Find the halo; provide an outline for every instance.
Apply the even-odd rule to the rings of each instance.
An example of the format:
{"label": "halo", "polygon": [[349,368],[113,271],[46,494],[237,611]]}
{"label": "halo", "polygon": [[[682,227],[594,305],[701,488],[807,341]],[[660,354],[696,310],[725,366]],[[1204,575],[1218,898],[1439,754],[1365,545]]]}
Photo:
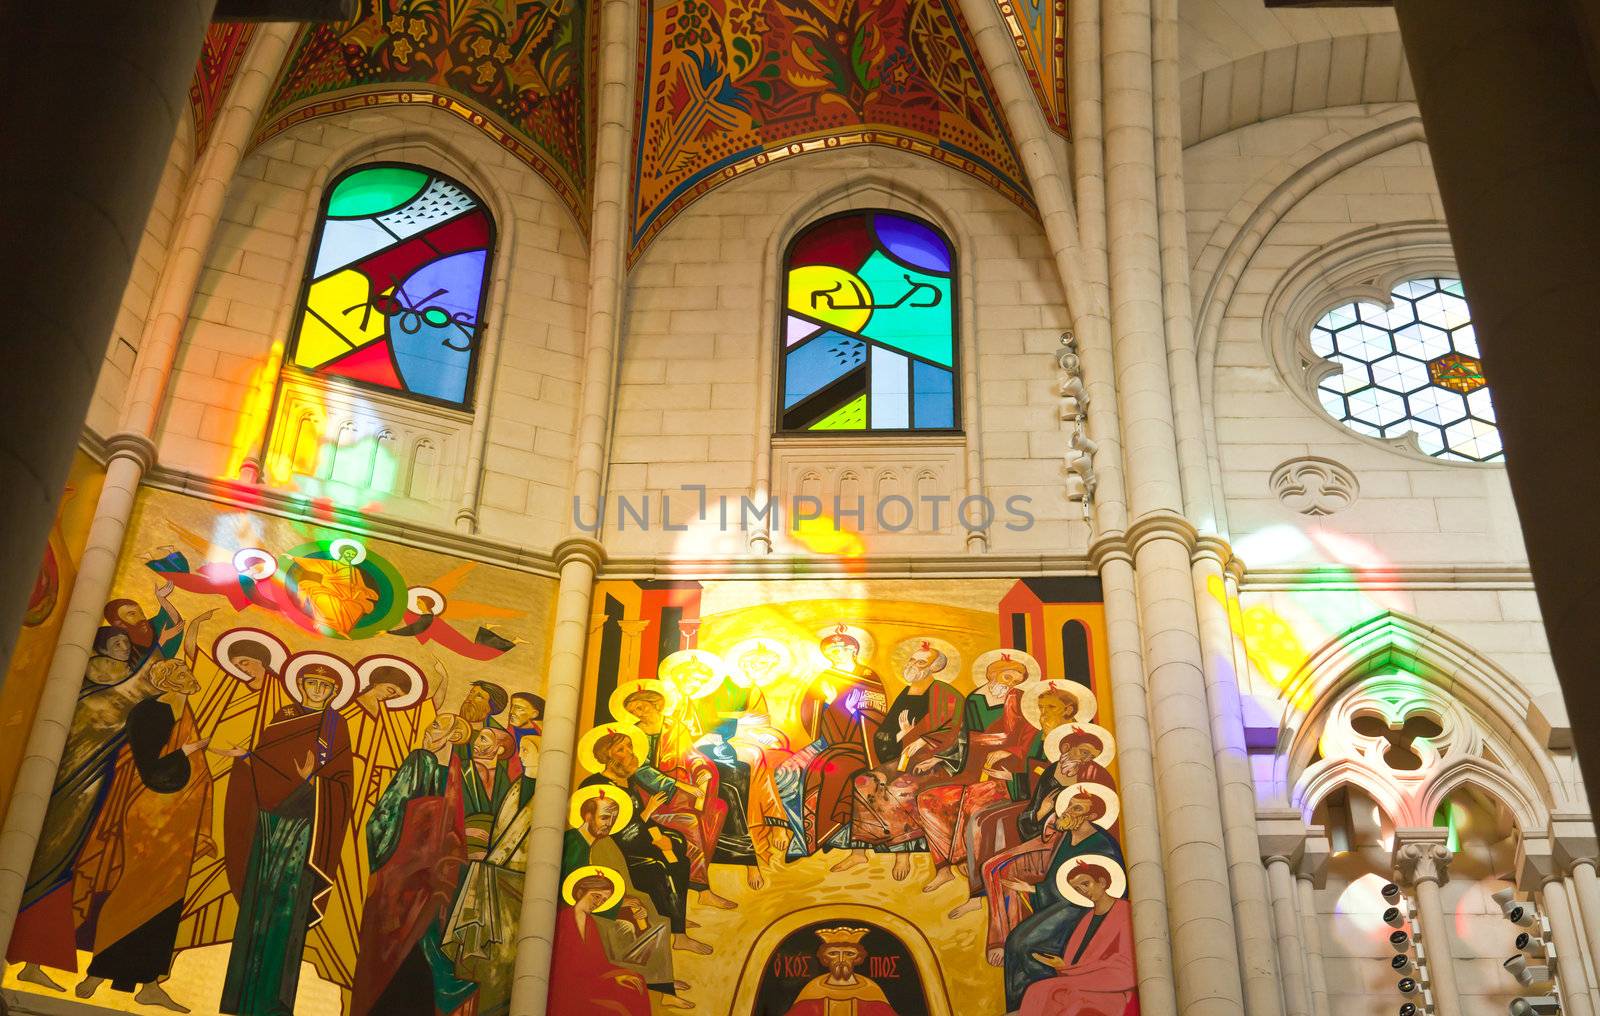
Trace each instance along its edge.
{"label": "halo", "polygon": [[623,881],[619,873],[609,868],[596,865],[586,865],[576,869],[564,880],[562,888],[562,898],[569,905],[576,905],[572,890],[581,879],[597,874],[606,877],[611,882],[612,892],[596,910],[604,910],[621,897],[625,891]]}
{"label": "halo", "polygon": [[571,795],[569,809],[569,825],[574,828],[580,828],[585,824],[581,814],[581,808],[586,802],[609,792],[607,799],[619,804],[619,813],[613,829],[620,829],[630,821],[634,813],[634,802],[631,795],[614,787],[602,785],[593,785],[579,788]]}
{"label": "halo", "polygon": [[1092,903],[1069,884],[1069,874],[1080,863],[1092,863],[1104,868],[1111,876],[1111,883],[1108,889],[1108,896],[1119,899],[1126,896],[1127,880],[1126,872],[1120,863],[1105,855],[1091,854],[1079,856],[1062,865],[1056,876],[1056,887],[1067,900],[1080,907],[1092,907]]}
{"label": "halo", "polygon": [[1120,814],[1120,797],[1110,788],[1096,783],[1080,782],[1064,787],[1057,795],[1055,811],[1058,818],[1064,815],[1067,803],[1074,796],[1086,794],[1102,799],[1106,807],[1106,814],[1092,823],[1099,828],[1109,830],[1115,823]]}
{"label": "halo", "polygon": [[393,710],[404,710],[416,705],[427,695],[427,684],[425,676],[420,667],[405,658],[387,655],[377,655],[365,658],[357,664],[356,673],[360,692],[365,692],[369,686],[372,673],[380,666],[390,666],[402,671],[411,679],[410,691],[382,703],[387,708]]}
{"label": "halo", "polygon": [[824,666],[832,666],[827,663],[825,654],[821,654],[821,643],[827,636],[838,633],[849,635],[857,641],[860,647],[857,659],[865,661],[872,656],[876,646],[875,639],[866,631],[858,626],[841,623],[834,623],[819,629],[816,635],[817,641],[816,646],[819,656],[823,661]]}
{"label": "halo", "polygon": [[610,733],[622,733],[628,736],[632,742],[637,756],[642,762],[648,755],[648,746],[645,734],[632,724],[606,723],[595,727],[583,735],[578,742],[577,751],[578,762],[587,771],[592,773],[601,771],[603,767],[593,758],[593,746],[604,735]]}
{"label": "halo", "polygon": [[1035,682],[1024,686],[1025,690],[1021,703],[1021,710],[1025,718],[1037,729],[1042,727],[1039,708],[1039,698],[1046,689],[1062,690],[1072,694],[1078,703],[1078,711],[1070,723],[1085,724],[1094,719],[1097,712],[1097,701],[1091,690],[1078,682],[1060,679],[1054,679]]}
{"label": "halo", "polygon": [[608,706],[612,719],[618,723],[634,726],[635,720],[625,707],[626,699],[638,691],[651,691],[661,694],[665,700],[664,711],[669,712],[676,708],[682,697],[674,687],[663,681],[654,679],[642,679],[624,683],[614,690],[609,699]]}
{"label": "halo", "polygon": [[[702,649],[685,649],[671,653],[660,662],[657,669],[659,680],[649,682],[657,686],[653,690],[662,691],[667,697],[669,707],[677,705],[677,699],[683,696],[700,697],[714,691],[728,675],[728,668],[720,657]],[[689,678],[683,673],[693,663],[709,668],[712,674],[707,678]],[[613,716],[620,719],[627,714],[621,710],[622,698],[612,695]],[[625,687],[633,690],[643,682],[629,682]]]}
{"label": "halo", "polygon": [[746,685],[754,683],[745,673],[742,666],[743,657],[759,649],[765,649],[778,657],[779,663],[767,677],[765,684],[756,686],[761,687],[779,682],[793,671],[795,661],[794,655],[786,643],[772,637],[754,637],[739,641],[721,655],[725,665],[735,681],[741,681]]}
{"label": "halo", "polygon": [[963,657],[958,649],[947,640],[932,636],[916,636],[899,641],[890,655],[890,666],[892,674],[899,678],[912,653],[925,644],[946,656],[946,666],[934,676],[948,683],[953,683],[961,677]]}
{"label": "halo", "polygon": [[1042,669],[1035,658],[1022,650],[1003,648],[983,652],[972,662],[971,675],[975,691],[980,690],[989,683],[986,674],[987,669],[1003,656],[1021,663],[1027,671],[1027,676],[1020,686],[1025,690],[1042,680]]}
{"label": "halo", "polygon": [[[431,587],[423,585],[409,587],[407,591],[407,606],[410,611],[420,614],[427,613],[432,613],[436,615],[444,613],[448,602],[442,593]],[[418,604],[418,598],[424,595],[433,599],[436,605],[432,611],[423,611]]]}
{"label": "halo", "polygon": [[276,636],[264,630],[240,626],[225,632],[214,641],[212,651],[213,659],[226,673],[248,684],[251,679],[238,668],[229,657],[229,651],[238,644],[254,642],[265,646],[269,654],[268,669],[275,673],[281,673],[289,652],[285,644]]}
{"label": "halo", "polygon": [[344,547],[353,547],[357,552],[351,564],[360,564],[366,559],[367,549],[361,542],[350,538],[340,538],[332,541],[328,546],[328,553],[331,559],[336,561],[340,559]]}
{"label": "halo", "polygon": [[285,687],[291,698],[297,703],[304,704],[300,686],[300,674],[306,666],[319,663],[331,667],[341,679],[340,689],[329,702],[326,708],[337,711],[348,704],[356,693],[358,686],[357,676],[348,663],[340,657],[326,652],[307,651],[294,654],[285,665],[282,676]]}
{"label": "halo", "polygon": [[248,574],[251,568],[259,564],[265,564],[267,568],[266,573],[260,576],[250,576],[257,581],[261,581],[271,577],[277,571],[277,560],[272,554],[262,548],[254,547],[246,547],[235,552],[232,558],[232,564],[236,571],[242,575]]}
{"label": "halo", "polygon": [[1061,725],[1046,734],[1045,739],[1045,752],[1047,760],[1053,763],[1059,760],[1061,752],[1061,741],[1072,731],[1081,731],[1093,734],[1102,741],[1103,749],[1093,761],[1104,767],[1114,759],[1116,751],[1115,741],[1110,732],[1103,727],[1090,723],[1070,723]]}

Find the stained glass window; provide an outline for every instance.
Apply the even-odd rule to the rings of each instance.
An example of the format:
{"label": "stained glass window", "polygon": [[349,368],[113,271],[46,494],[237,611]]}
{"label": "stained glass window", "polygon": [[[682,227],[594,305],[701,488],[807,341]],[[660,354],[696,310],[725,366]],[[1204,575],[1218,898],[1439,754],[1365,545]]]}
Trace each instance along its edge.
{"label": "stained glass window", "polygon": [[1405,281],[1392,290],[1392,305],[1386,308],[1370,302],[1350,302],[1327,312],[1312,329],[1309,343],[1315,353],[1341,369],[1322,378],[1316,394],[1323,407],[1352,431],[1372,437],[1391,438],[1414,432],[1423,452],[1442,459],[1483,462],[1500,460],[1503,453],[1490,390],[1484,374],[1468,308],[1459,280],[1435,277]]}
{"label": "stained glass window", "polygon": [[402,164],[370,164],[343,173],[328,189],[311,252],[291,363],[306,370],[455,406],[466,406],[471,396],[494,229],[483,203],[462,185],[432,170]]}
{"label": "stained glass window", "polygon": [[955,314],[954,261],[950,244],[938,230],[919,220],[886,211],[861,211],[827,218],[809,227],[790,246],[785,264],[786,311],[781,332],[781,430],[789,432],[880,431],[946,431],[956,429]]}

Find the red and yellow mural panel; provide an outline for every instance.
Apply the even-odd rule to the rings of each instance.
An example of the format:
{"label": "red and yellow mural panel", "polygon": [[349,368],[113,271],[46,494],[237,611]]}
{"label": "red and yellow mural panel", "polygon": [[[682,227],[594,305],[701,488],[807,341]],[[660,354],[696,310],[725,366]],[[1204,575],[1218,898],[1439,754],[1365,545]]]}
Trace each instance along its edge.
{"label": "red and yellow mural panel", "polygon": [[761,1016],[815,1016],[842,1011],[874,1016],[1137,1011],[1103,607],[1096,579],[606,581],[596,589],[556,938],[551,1013],[562,1016],[605,1010],[642,1016],[686,1008]]}

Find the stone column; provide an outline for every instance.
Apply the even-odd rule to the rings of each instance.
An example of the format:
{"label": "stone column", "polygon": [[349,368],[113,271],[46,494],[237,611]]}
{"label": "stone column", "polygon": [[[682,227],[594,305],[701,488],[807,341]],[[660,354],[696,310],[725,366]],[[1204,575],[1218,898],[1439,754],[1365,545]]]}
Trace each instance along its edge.
{"label": "stone column", "polygon": [[1166,864],[1167,893],[1179,1009],[1187,1016],[1236,1016],[1245,1006],[1223,821],[1190,562],[1198,533],[1182,513],[1183,503],[1165,333],[1153,115],[1151,0],[1106,0],[1102,4],[1109,270],[1113,348],[1130,518],[1127,537],[1134,560],[1151,709]]}
{"label": "stone column", "polygon": [[1416,904],[1417,920],[1413,932],[1423,946],[1437,1016],[1463,1016],[1449,936],[1450,919],[1443,907],[1440,888],[1448,879],[1447,868],[1452,856],[1445,844],[1447,831],[1443,829],[1397,829],[1393,857],[1396,883],[1411,894]]}
{"label": "stone column", "polygon": [[1281,972],[1282,1010],[1288,1016],[1310,1016],[1312,1007],[1307,975],[1294,871],[1304,854],[1307,840],[1307,830],[1298,811],[1264,813],[1259,820],[1259,846],[1271,895],[1272,917],[1271,926],[1276,932],[1277,968]]}
{"label": "stone column", "polygon": [[1552,874],[1539,889],[1540,910],[1549,921],[1557,958],[1556,974],[1560,988],[1564,1016],[1596,1016],[1588,979],[1584,966],[1583,954],[1587,949],[1587,943],[1579,931],[1569,903],[1565,881],[1557,874]]}
{"label": "stone column", "polygon": [[[585,509],[597,510],[604,489],[609,426],[612,410],[626,268],[626,210],[628,203],[638,5],[629,0],[604,0],[601,8],[594,201],[589,246],[588,318],[572,492]],[[555,923],[560,896],[559,862],[567,819],[594,581],[603,558],[603,548],[593,540],[574,536],[556,548],[560,572],[551,659],[548,670],[540,778],[535,789],[527,882],[518,929],[518,944],[510,1009],[511,1016],[544,1016],[547,1010]]]}
{"label": "stone column", "polygon": [[1590,955],[1600,959],[1600,877],[1597,877],[1596,860],[1592,857],[1584,857],[1573,861],[1571,868],[1571,880],[1580,910],[1584,941]]}
{"label": "stone column", "polygon": [[[1083,113],[1075,158],[1089,165],[1080,172],[1088,221],[1078,221],[1068,180],[1054,156],[1049,130],[994,0],[959,0],[980,55],[992,75],[1038,205],[1072,319],[1088,394],[1088,430],[1100,448],[1094,459],[1098,487],[1093,503],[1094,543],[1092,553],[1103,584],[1110,656],[1111,707],[1117,722],[1125,857],[1128,867],[1142,1012],[1147,1016],[1173,1016],[1177,1012],[1166,901],[1167,885],[1148,711],[1148,697],[1132,557],[1121,537],[1127,521],[1117,408],[1105,297],[1103,208],[1100,201],[1096,101],[1082,90],[1074,95],[1075,112]],[[1097,17],[1080,9],[1091,5],[1074,4],[1074,80],[1097,82],[1099,53],[1084,41],[1093,38]]]}
{"label": "stone column", "polygon": [[[11,142],[0,172],[0,234],[7,238],[3,260],[10,300],[6,367],[0,374],[0,406],[7,407],[0,442],[0,675],[7,666],[143,231],[178,122],[215,0],[179,0],[147,5],[115,0],[85,0],[79,4],[0,4],[0,91],[7,97],[0,118],[0,135]],[[60,61],[72,53],[70,72]]]}
{"label": "stone column", "polygon": [[133,368],[118,432],[107,441],[111,456],[80,566],[16,781],[11,806],[0,829],[0,943],[9,939],[94,638],[111,587],[139,482],[156,458],[154,438],[172,368],[227,189],[258,118],[295,28],[277,23],[259,30],[230,90],[226,106],[195,168],[174,233],[174,240],[156,290]]}
{"label": "stone column", "polygon": [[1332,850],[1322,826],[1308,826],[1306,844],[1296,871],[1296,886],[1302,945],[1304,949],[1307,980],[1313,1016],[1330,1016],[1329,1002],[1321,941],[1321,931],[1315,892],[1326,884],[1327,861]]}

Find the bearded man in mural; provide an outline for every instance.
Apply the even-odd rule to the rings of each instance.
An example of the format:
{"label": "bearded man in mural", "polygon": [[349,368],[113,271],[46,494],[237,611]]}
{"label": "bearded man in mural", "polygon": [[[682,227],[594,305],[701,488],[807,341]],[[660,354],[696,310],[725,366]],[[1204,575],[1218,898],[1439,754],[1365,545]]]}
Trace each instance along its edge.
{"label": "bearded man in mural", "polygon": [[[902,882],[910,873],[912,852],[925,849],[924,833],[915,808],[919,790],[949,776],[959,768],[963,744],[960,735],[964,695],[936,676],[945,672],[950,657],[925,638],[911,651],[901,673],[906,685],[896,697],[872,741],[878,764],[853,781],[853,836],[857,842],[896,855],[891,877]],[[857,849],[831,869],[841,872],[866,861],[865,849]]]}
{"label": "bearded man in mural", "polygon": [[910,1016],[896,1013],[880,986],[857,972],[857,968],[866,962],[869,953],[861,941],[867,932],[866,928],[837,927],[819,929],[817,933],[821,943],[816,956],[827,972],[814,978],[802,988],[785,1016]]}
{"label": "bearded man in mural", "polygon": [[225,804],[226,859],[239,910],[222,996],[221,1011],[236,1016],[270,1016],[293,1011],[307,929],[321,917],[333,885],[348,828],[354,778],[350,740],[346,723],[334,704],[341,691],[342,675],[327,663],[308,663],[286,679],[298,685],[299,701],[284,707],[264,730],[252,749],[233,763]]}
{"label": "bearded man in mural", "polygon": [[776,780],[793,831],[787,855],[792,862],[825,847],[849,847],[864,861],[866,848],[851,843],[850,828],[853,816],[853,781],[856,775],[877,763],[873,742],[888,706],[883,682],[871,668],[860,662],[862,647],[860,638],[842,623],[825,632],[820,648],[830,664],[809,683],[796,706],[800,724],[811,741],[779,768]]}

